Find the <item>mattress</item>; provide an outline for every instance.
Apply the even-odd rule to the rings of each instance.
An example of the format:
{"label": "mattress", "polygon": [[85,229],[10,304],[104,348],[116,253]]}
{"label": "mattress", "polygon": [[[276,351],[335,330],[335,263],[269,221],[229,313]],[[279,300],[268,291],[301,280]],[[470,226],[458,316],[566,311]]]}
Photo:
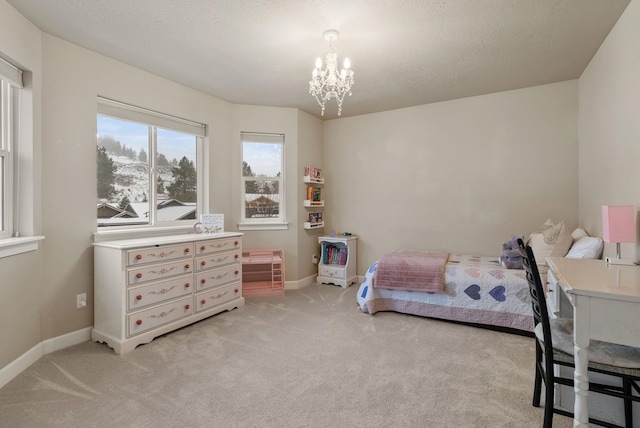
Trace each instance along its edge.
{"label": "mattress", "polygon": [[381,311],[391,311],[415,315],[518,330],[533,332],[533,321],[531,304],[529,296],[529,289],[524,270],[502,268],[495,257],[451,254],[445,269],[445,287],[443,292],[426,292],[395,290],[373,287],[371,282],[376,272],[378,261],[371,264],[358,290],[357,301],[362,311],[371,315]]}

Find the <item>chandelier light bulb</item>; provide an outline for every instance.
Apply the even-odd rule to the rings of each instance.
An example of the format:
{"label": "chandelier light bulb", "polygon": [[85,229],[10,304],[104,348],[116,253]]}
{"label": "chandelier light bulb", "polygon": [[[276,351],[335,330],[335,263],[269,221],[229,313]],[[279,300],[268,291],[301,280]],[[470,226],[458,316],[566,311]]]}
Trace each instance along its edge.
{"label": "chandelier light bulb", "polygon": [[321,69],[322,67],[322,59],[319,57],[317,57],[315,64],[316,69]]}
{"label": "chandelier light bulb", "polygon": [[343,62],[344,66],[345,69],[349,69],[351,65],[349,58],[345,58],[344,63]]}

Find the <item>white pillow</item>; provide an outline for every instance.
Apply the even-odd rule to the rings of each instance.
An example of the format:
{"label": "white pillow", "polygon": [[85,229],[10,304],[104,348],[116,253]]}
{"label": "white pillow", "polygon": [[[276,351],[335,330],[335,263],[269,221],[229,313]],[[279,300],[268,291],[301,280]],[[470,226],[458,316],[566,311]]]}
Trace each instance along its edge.
{"label": "white pillow", "polygon": [[586,259],[600,259],[602,255],[604,244],[602,239],[598,237],[590,237],[583,237],[574,242],[566,256],[567,258]]}
{"label": "white pillow", "polygon": [[589,235],[584,229],[580,228],[576,228],[571,234],[572,237],[574,241],[576,241],[581,238],[584,237],[588,237]]}

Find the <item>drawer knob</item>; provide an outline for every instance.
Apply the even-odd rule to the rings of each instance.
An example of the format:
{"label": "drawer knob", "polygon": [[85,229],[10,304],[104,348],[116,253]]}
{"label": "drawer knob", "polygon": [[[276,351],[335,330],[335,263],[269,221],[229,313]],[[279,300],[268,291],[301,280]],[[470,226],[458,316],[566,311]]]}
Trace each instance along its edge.
{"label": "drawer knob", "polygon": [[137,254],[135,257],[136,260],[140,260],[142,259],[142,255],[141,254]]}
{"label": "drawer knob", "polygon": [[136,326],[137,324],[138,326],[142,324],[142,320],[137,320],[136,322]]}
{"label": "drawer knob", "polygon": [[201,261],[201,266],[205,266],[206,265],[206,261],[202,260],[204,261]]}
{"label": "drawer knob", "polygon": [[239,289],[237,288],[233,291],[236,293],[240,292],[239,291]]}
{"label": "drawer knob", "polygon": [[234,256],[235,259],[238,259],[239,257],[238,253],[237,255],[236,253]]}
{"label": "drawer knob", "polygon": [[185,288],[189,288],[190,287],[190,283],[185,283],[184,287],[185,285]]}
{"label": "drawer knob", "polygon": [[203,306],[206,302],[206,301],[204,298],[202,301],[201,299],[201,303]]}
{"label": "drawer knob", "polygon": [[200,280],[201,284],[205,284],[206,282],[206,278],[205,280],[204,278]]}
{"label": "drawer knob", "polygon": [[184,268],[187,269],[191,268],[189,267],[191,266],[187,263],[188,264],[185,264]]}
{"label": "drawer knob", "polygon": [[190,251],[190,249],[189,248],[185,248],[184,252],[187,253],[191,252]]}
{"label": "drawer knob", "polygon": [[237,246],[239,242],[236,240],[235,242],[234,240],[234,245]]}
{"label": "drawer knob", "polygon": [[140,279],[140,277],[141,279],[143,275],[142,274],[142,273],[137,273],[136,276],[136,278]]}
{"label": "drawer knob", "polygon": [[239,273],[239,271],[237,270],[233,273],[236,275],[240,274]]}
{"label": "drawer knob", "polygon": [[137,299],[138,301],[142,300],[142,295],[137,295],[136,297],[136,301]]}
{"label": "drawer knob", "polygon": [[186,310],[190,309],[190,305],[188,304],[186,304],[185,307]]}
{"label": "drawer knob", "polygon": [[206,248],[203,244],[200,248],[201,251],[205,251]]}

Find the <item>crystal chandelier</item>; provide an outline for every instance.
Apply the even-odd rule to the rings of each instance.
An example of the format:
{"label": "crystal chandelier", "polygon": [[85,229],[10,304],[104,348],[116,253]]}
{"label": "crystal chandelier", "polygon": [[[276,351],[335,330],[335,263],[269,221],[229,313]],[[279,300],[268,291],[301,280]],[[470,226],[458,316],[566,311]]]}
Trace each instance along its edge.
{"label": "crystal chandelier", "polygon": [[316,66],[312,73],[312,78],[309,82],[309,93],[315,97],[321,107],[321,115],[324,115],[325,107],[325,103],[332,98],[336,99],[338,107],[338,116],[341,116],[342,104],[345,94],[351,96],[351,87],[354,82],[354,73],[350,68],[350,61],[346,57],[344,61],[344,68],[338,71],[337,60],[337,55],[333,50],[332,42],[338,38],[339,32],[335,30],[328,30],[323,33],[323,36],[329,43],[332,52],[326,54],[326,69],[322,70],[322,61],[319,56],[316,60]]}

